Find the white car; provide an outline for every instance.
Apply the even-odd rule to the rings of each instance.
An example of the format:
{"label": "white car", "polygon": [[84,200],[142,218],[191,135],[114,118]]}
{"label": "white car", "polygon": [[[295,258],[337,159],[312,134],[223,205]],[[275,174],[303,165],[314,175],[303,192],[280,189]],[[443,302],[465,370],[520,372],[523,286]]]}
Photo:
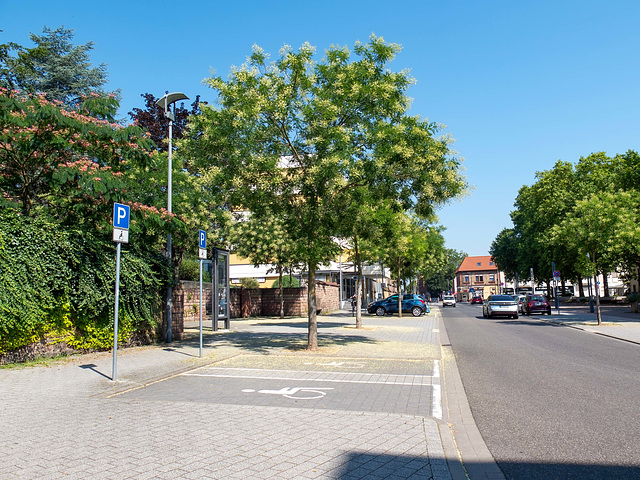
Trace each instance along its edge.
{"label": "white car", "polygon": [[495,316],[505,316],[517,319],[518,317],[518,302],[510,295],[490,295],[483,304],[483,317],[493,318]]}
{"label": "white car", "polygon": [[516,295],[512,295],[514,299],[518,302],[518,311],[519,313],[524,315],[524,303],[526,300],[526,296],[517,294]]}
{"label": "white car", "polygon": [[452,295],[444,295],[443,298],[442,303],[442,307],[451,306],[456,307],[456,301],[454,296]]}

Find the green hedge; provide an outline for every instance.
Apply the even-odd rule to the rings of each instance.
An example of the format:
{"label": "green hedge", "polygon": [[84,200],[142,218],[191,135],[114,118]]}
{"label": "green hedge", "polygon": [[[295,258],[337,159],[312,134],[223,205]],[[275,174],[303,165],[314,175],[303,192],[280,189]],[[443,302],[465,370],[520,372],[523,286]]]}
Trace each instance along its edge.
{"label": "green hedge", "polygon": [[[0,354],[40,341],[63,342],[76,349],[107,349],[112,347],[115,287],[115,244],[110,240],[80,231],[67,230],[39,218],[27,218],[5,211],[0,218]],[[121,259],[119,333],[119,341],[126,342],[136,333],[148,333],[154,331],[162,304],[161,295],[168,273],[166,260],[160,253],[137,246],[123,245]]]}

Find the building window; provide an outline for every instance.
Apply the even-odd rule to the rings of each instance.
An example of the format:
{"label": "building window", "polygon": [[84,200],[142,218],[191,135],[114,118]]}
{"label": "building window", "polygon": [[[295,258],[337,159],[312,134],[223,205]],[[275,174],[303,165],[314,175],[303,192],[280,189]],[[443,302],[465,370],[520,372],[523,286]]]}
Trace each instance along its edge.
{"label": "building window", "polygon": [[490,261],[489,264],[490,266],[494,266],[494,262],[492,261]]}
{"label": "building window", "polygon": [[469,275],[465,275],[464,278],[464,283],[469,283],[470,281]]}
{"label": "building window", "polygon": [[481,262],[477,262],[477,265],[478,267],[481,266]]}
{"label": "building window", "polygon": [[483,275],[476,275],[475,277],[475,281],[477,282],[481,282],[485,281],[483,279]]}
{"label": "building window", "polygon": [[490,274],[489,277],[489,281],[492,283],[496,282],[495,281],[495,276],[494,274]]}

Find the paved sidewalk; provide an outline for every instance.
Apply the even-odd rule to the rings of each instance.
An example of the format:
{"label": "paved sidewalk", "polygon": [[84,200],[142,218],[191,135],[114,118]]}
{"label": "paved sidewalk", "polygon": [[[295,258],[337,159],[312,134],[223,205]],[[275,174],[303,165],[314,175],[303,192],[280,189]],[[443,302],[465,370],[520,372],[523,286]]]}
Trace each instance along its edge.
{"label": "paved sidewalk", "polygon": [[[204,331],[204,358],[199,358],[199,330],[189,329],[184,341],[153,347],[118,349],[117,381],[111,381],[112,353],[82,355],[40,366],[0,369],[0,479],[260,479],[265,478],[326,479],[451,479],[441,435],[451,435],[442,420],[439,372],[440,342],[437,314],[420,317],[363,317],[364,329],[356,330],[350,313],[319,317],[319,352],[306,352],[306,318],[232,320],[232,331]],[[333,404],[294,396],[298,390],[333,392]],[[248,376],[254,382],[275,382],[280,390],[239,389]],[[331,388],[310,387],[319,379],[330,384]]]}
{"label": "paved sidewalk", "polygon": [[537,318],[544,321],[548,321],[619,339],[640,344],[640,313],[632,313],[629,305],[601,305],[601,312],[602,324],[598,326],[596,313],[589,313],[589,305],[579,304],[560,304],[559,313],[552,307],[552,315],[534,315],[530,318]]}

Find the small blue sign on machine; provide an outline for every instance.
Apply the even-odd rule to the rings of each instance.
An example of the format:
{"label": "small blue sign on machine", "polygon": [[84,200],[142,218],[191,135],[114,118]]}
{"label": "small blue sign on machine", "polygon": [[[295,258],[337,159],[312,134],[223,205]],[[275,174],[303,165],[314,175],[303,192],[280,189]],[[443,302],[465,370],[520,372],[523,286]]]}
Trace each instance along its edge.
{"label": "small blue sign on machine", "polygon": [[124,204],[114,203],[113,224],[113,241],[119,243],[128,243],[128,232],[130,220],[130,207]]}

